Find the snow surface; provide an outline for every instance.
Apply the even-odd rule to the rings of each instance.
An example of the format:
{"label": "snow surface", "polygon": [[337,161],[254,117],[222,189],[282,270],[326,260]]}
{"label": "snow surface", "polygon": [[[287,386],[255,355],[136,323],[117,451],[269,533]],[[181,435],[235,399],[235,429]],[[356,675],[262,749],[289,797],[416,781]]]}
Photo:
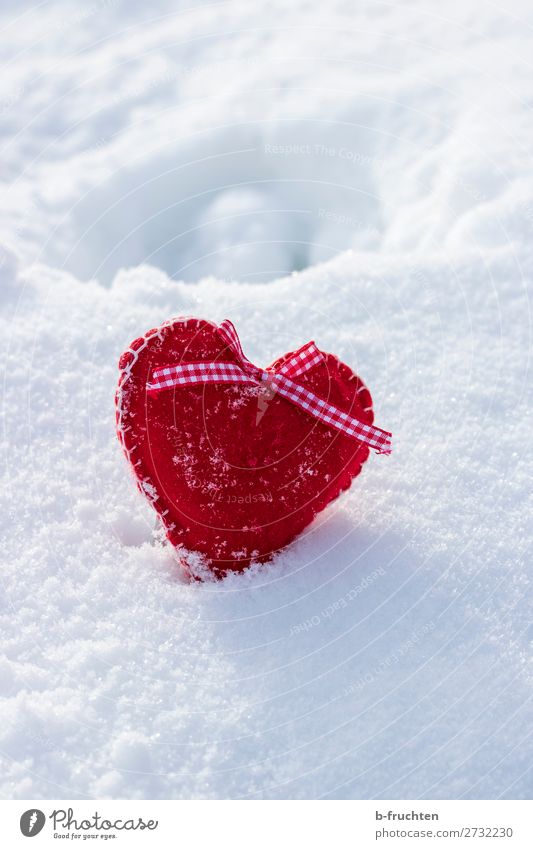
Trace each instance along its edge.
{"label": "snow surface", "polygon": [[[101,797],[202,798],[530,798],[532,788],[530,624],[527,559],[530,538],[528,376],[530,344],[529,284],[532,274],[533,9],[519,0],[499,6],[480,2],[242,2],[133,4],[121,1],[18,3],[2,4],[0,280],[3,361],[2,606],[1,796],[14,798]],[[260,365],[312,338],[358,370],[373,392],[377,423],[397,437],[393,457],[373,457],[350,491],[272,563],[219,583],[187,584],[171,551],[154,533],[154,515],[132,484],[114,432],[113,396],[119,352],[151,326],[179,313],[235,322],[248,356]]]}

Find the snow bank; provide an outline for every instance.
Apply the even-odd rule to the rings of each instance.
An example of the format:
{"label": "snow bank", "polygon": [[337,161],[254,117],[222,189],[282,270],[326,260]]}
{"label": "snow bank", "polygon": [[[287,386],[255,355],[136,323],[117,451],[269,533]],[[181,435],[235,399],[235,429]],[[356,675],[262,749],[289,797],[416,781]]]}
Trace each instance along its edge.
{"label": "snow bank", "polygon": [[[403,7],[365,4],[358,13],[344,3],[258,12],[241,3],[132,12],[126,3],[41,7],[16,19],[6,11],[2,114],[7,140],[1,166],[5,202],[0,214],[2,333],[4,357],[2,529],[3,572],[0,747],[4,757],[0,792],[7,797],[529,798],[531,793],[530,608],[526,568],[530,469],[526,456],[532,198],[528,69],[530,9],[516,1],[509,13],[464,2],[443,13],[437,4]],[[373,392],[377,423],[397,436],[393,457],[372,457],[350,492],[272,563],[219,583],[187,584],[170,549],[154,533],[154,515],[133,487],[114,434],[113,401],[117,357],[131,338],[177,313],[234,321],[249,358],[263,364],[311,339],[353,365]]]}

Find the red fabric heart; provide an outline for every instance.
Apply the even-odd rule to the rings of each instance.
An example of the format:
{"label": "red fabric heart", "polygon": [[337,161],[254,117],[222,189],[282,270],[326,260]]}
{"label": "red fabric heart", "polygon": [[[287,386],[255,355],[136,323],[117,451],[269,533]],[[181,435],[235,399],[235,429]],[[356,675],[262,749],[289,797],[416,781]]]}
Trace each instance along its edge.
{"label": "red fabric heart", "polygon": [[[146,391],[153,371],[173,363],[211,362],[216,361],[237,362],[214,323],[195,319],[175,319],[135,340],[119,360],[120,376],[116,399],[118,436],[137,479],[138,485],[160,516],[171,544],[180,548],[185,566],[198,560],[194,553],[217,575],[241,570],[254,561],[265,561],[296,537],[327,505],[349,487],[369,455],[368,447],[318,420],[276,393],[265,403],[260,385],[233,383],[176,386],[156,394]],[[358,420],[371,425],[373,418],[371,395],[360,379],[334,355],[324,353],[324,360],[297,378],[299,384]],[[274,371],[295,354],[291,351],[272,364]]]}

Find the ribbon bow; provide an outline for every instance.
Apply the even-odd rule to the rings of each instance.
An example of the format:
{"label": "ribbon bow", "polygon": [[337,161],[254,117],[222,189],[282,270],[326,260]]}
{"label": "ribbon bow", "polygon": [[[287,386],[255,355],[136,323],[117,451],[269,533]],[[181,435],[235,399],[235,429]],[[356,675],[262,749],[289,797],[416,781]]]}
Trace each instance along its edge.
{"label": "ribbon bow", "polygon": [[236,331],[231,321],[225,320],[216,328],[236,358],[237,363],[217,361],[211,362],[184,363],[156,368],[147,387],[148,392],[157,392],[171,387],[207,383],[249,383],[262,385],[264,390],[259,401],[257,424],[265,411],[269,400],[277,393],[319,420],[366,445],[381,454],[391,454],[391,434],[374,426],[358,420],[325,401],[293,380],[324,360],[324,354],[311,342],[307,343],[275,372],[270,369],[264,370],[251,363],[245,356]]}

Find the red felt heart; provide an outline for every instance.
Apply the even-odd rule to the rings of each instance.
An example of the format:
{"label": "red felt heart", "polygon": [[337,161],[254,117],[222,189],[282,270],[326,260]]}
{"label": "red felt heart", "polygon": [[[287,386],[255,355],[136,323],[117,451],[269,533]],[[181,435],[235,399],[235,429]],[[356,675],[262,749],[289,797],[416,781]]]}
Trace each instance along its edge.
{"label": "red felt heart", "polygon": [[[217,575],[244,568],[253,561],[265,561],[296,537],[318,513],[350,486],[369,454],[369,449],[355,438],[325,424],[278,394],[265,403],[260,385],[231,383],[176,386],[154,394],[146,390],[154,369],[177,363],[237,361],[215,324],[204,320],[179,318],[154,329],[134,341],[119,361],[120,377],[116,398],[118,435],[142,491],[159,514],[170,542],[181,550],[185,564],[201,560]],[[371,425],[373,418],[371,395],[360,379],[334,355],[324,354],[324,360],[297,378],[299,384],[360,421]],[[275,371],[295,354],[291,351],[271,365]],[[201,553],[201,558],[186,553]]]}

